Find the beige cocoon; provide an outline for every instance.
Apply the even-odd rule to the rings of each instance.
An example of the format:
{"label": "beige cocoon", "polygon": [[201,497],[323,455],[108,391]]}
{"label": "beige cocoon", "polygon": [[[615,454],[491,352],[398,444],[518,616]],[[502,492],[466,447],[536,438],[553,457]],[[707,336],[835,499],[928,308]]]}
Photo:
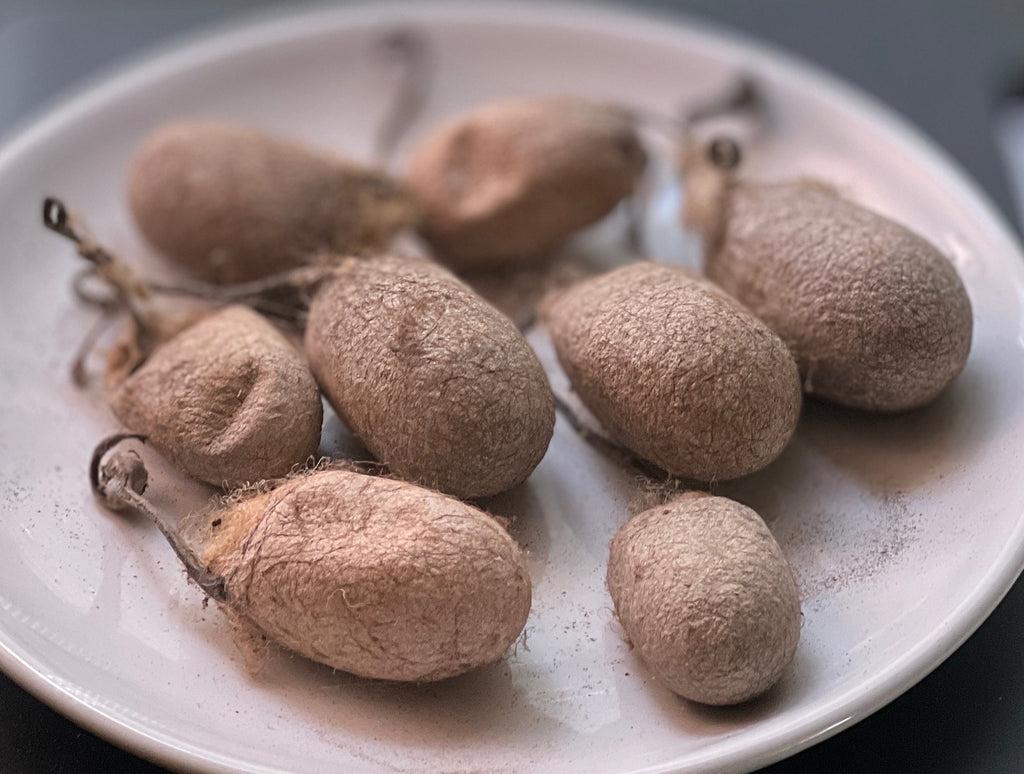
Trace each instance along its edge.
{"label": "beige cocoon", "polygon": [[364,261],[352,260],[343,265],[337,277],[314,297],[307,324],[305,346],[314,375],[341,419],[393,473],[401,477],[466,499],[499,493],[524,481],[544,456],[554,427],[553,397],[544,370],[528,343],[509,318],[497,311],[444,268],[423,260],[395,257],[382,257]]}
{"label": "beige cocoon", "polygon": [[969,353],[972,335],[972,309],[966,290],[954,267],[932,244],[903,226],[851,202],[824,185],[805,181],[774,185],[733,185],[725,188],[717,219],[705,224],[708,276],[745,304],[779,334],[794,353],[808,393],[856,408],[883,411],[907,410],[930,402],[962,371]]}
{"label": "beige cocoon", "polygon": [[410,198],[382,172],[239,126],[209,122],[183,122],[164,126],[147,138],[136,153],[128,174],[128,196],[133,216],[144,236],[165,256],[201,278],[216,282],[235,282],[255,279],[304,264],[321,252],[360,253],[384,249],[397,232],[413,225],[419,216]]}
{"label": "beige cocoon", "polygon": [[634,190],[646,164],[646,155],[629,115],[610,106],[569,97],[554,97],[512,100],[486,105],[454,120],[431,133],[413,152],[405,182],[425,210],[422,233],[439,259],[457,271],[491,269],[539,257],[578,230],[601,219]]}
{"label": "beige cocoon", "polygon": [[706,481],[728,479],[754,472],[775,459],[794,432],[801,408],[801,390],[796,365],[782,341],[763,323],[713,285],[680,269],[640,261],[578,284],[554,300],[545,314],[557,354],[575,392],[605,428],[625,446],[674,475]]}
{"label": "beige cocoon", "polygon": [[694,701],[715,705],[735,704],[756,697],[774,684],[795,655],[801,626],[799,593],[791,567],[764,522],[755,512],[730,499],[690,492],[666,504],[641,513],[621,528],[612,541],[606,581],[620,621],[629,639],[656,677],[674,692]]}
{"label": "beige cocoon", "polygon": [[121,369],[110,370],[107,381],[107,401],[116,417],[131,431],[147,436],[152,445],[185,473],[200,480],[230,489],[245,483],[283,476],[318,452],[323,412],[319,390],[304,358],[275,327],[247,307],[231,306],[197,321],[160,346],[139,367],[127,374]]}
{"label": "beige cocoon", "polygon": [[531,584],[523,552],[494,517],[454,499],[404,482],[343,471],[322,471],[295,479],[213,516],[221,520],[204,552],[202,561],[225,580],[228,607],[274,640],[316,661],[364,677],[417,682],[440,680],[498,660],[524,628],[531,605]]}

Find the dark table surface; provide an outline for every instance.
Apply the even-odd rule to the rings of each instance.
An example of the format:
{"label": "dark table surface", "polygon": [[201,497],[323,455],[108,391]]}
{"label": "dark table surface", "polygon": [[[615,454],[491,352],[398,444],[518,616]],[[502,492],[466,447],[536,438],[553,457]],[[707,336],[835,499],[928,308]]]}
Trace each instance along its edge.
{"label": "dark table surface", "polygon": [[[721,24],[789,50],[841,76],[889,104],[950,152],[1018,228],[1024,212],[1014,198],[992,134],[1002,101],[1024,83],[1024,2],[945,0],[650,0],[633,5],[688,15]],[[773,774],[812,772],[1024,772],[1024,584],[1021,580],[974,635],[938,669],[890,705],[837,736],[764,770]],[[0,0],[0,133],[13,132],[46,105],[158,43],[277,2],[233,0],[15,0]],[[68,772],[121,771],[136,774],[164,771],[85,732],[0,675],[0,772]]]}

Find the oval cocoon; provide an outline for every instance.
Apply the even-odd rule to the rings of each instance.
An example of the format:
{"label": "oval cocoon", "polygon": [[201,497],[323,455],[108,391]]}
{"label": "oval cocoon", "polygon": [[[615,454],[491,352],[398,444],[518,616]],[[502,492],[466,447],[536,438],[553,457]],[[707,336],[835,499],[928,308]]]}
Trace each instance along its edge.
{"label": "oval cocoon", "polygon": [[466,499],[499,493],[525,480],[543,457],[553,432],[554,410],[550,387],[539,360],[514,324],[442,267],[416,258],[382,257],[364,261],[352,260],[343,266],[338,277],[317,293],[311,306],[305,337],[306,350],[315,377],[340,418],[395,475]]}
{"label": "oval cocoon", "polygon": [[647,161],[631,118],[621,110],[569,96],[510,100],[481,107],[434,131],[413,152],[405,183],[425,208],[422,232],[440,261],[457,270],[489,269],[508,265],[543,254],[582,228],[602,218],[633,191]]}
{"label": "oval cocoon", "polygon": [[619,620],[632,644],[659,681],[683,697],[706,704],[723,705],[739,703],[758,696],[776,682],[796,652],[801,625],[799,593],[791,567],[764,522],[755,512],[730,499],[690,492],[666,504],[639,514],[620,529],[611,542],[607,581]]}
{"label": "oval cocoon", "polygon": [[547,319],[557,355],[580,399],[614,437],[637,454],[677,476],[708,481],[739,477],[764,467],[780,453],[795,429],[801,406],[801,391],[797,368],[785,345],[768,327],[710,283],[684,271],[646,261],[630,264],[572,287],[548,306]]}
{"label": "oval cocoon", "polygon": [[962,371],[969,353],[972,334],[972,313],[969,297],[954,267],[932,244],[898,223],[848,201],[824,185],[805,181],[774,185],[734,185],[726,190],[721,224],[708,236],[707,275],[746,305],[780,335],[793,352],[809,393],[855,408],[885,411],[907,410],[930,402]]}
{"label": "oval cocoon", "polygon": [[213,282],[234,282],[254,279],[301,265],[320,252],[358,253],[383,249],[397,232],[414,224],[418,216],[412,201],[384,173],[239,126],[208,122],[181,122],[162,127],[144,141],[131,163],[128,180],[128,197],[133,217],[147,240],[167,258],[180,264],[197,276]]}
{"label": "oval cocoon", "polygon": [[225,580],[229,606],[276,641],[316,661],[364,677],[417,682],[443,679],[499,659],[524,628],[531,605],[531,584],[523,552],[494,517],[454,499],[404,482],[343,471],[322,471],[289,481],[272,491],[217,513],[222,521],[204,551],[203,561]]}
{"label": "oval cocoon", "polygon": [[274,326],[245,306],[230,306],[197,321],[157,348],[142,365],[123,378],[107,378],[107,402],[117,418],[131,431],[148,437],[152,445],[185,473],[202,481],[230,489],[251,482],[284,476],[318,451],[323,409],[318,387],[303,357]]}

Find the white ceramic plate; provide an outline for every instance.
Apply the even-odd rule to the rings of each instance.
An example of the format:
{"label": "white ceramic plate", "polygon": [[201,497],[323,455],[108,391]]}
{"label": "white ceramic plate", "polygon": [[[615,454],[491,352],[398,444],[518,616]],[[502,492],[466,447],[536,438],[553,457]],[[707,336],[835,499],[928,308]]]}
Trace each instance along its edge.
{"label": "white ceramic plate", "polygon": [[[928,673],[979,625],[1011,585],[1024,562],[1024,478],[1018,475],[1024,443],[1023,268],[1020,251],[978,191],[920,136],[859,94],[776,53],[699,27],[641,19],[599,8],[406,5],[326,9],[273,18],[180,48],[108,81],[39,121],[0,152],[0,233],[5,263],[0,308],[6,334],[0,342],[0,486],[5,507],[0,546],[0,662],[9,674],[74,720],[145,756],[187,770],[254,771],[729,771],[755,768],[803,748],[868,715]],[[720,87],[740,68],[758,73],[774,106],[775,126],[749,171],[764,178],[813,173],[926,234],[953,258],[969,289],[977,316],[974,347],[966,372],[932,408],[903,416],[876,417],[810,404],[792,446],[767,470],[723,489],[762,512],[796,566],[804,595],[804,634],[794,665],[774,692],[747,707],[716,711],[688,704],[657,685],[623,642],[603,587],[607,542],[626,516],[633,483],[559,424],[550,452],[527,484],[496,502],[530,551],[536,599],[525,637],[503,663],[442,684],[409,688],[363,682],[299,660],[277,658],[257,678],[247,675],[220,614],[190,588],[159,535],[140,521],[104,513],[89,495],[84,468],[93,443],[114,426],[94,393],[78,393],[67,382],[67,363],[91,314],[72,302],[67,282],[77,267],[70,248],[39,225],[40,198],[54,192],[73,204],[107,243],[127,255],[150,259],[127,214],[121,185],[129,152],[147,130],[172,117],[202,114],[232,119],[365,156],[393,75],[371,55],[379,34],[408,23],[423,29],[438,48],[441,70],[426,114],[414,129],[489,98],[565,91],[665,112]],[[662,191],[651,231],[658,258],[684,258],[672,227],[673,193]]]}

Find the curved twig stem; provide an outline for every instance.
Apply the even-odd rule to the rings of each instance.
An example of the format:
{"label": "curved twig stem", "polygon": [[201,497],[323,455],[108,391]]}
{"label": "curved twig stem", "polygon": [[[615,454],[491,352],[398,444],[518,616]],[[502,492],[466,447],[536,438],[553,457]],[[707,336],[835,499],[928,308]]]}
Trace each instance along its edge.
{"label": "curved twig stem", "polygon": [[420,32],[412,28],[402,28],[390,32],[379,40],[380,50],[391,59],[397,62],[400,69],[399,82],[394,96],[376,134],[374,148],[374,157],[382,167],[387,167],[397,147],[423,108],[433,82],[436,69],[436,55],[426,37]]}
{"label": "curved twig stem", "polygon": [[101,336],[112,321],[111,314],[103,314],[94,322],[80,342],[71,366],[71,375],[73,383],[80,388],[84,388],[88,382],[88,378],[86,370],[86,360],[95,347]]}
{"label": "curved twig stem", "polygon": [[[110,283],[99,276],[96,266],[89,266],[76,273],[72,281],[72,289],[76,298],[84,304],[95,307],[105,314],[112,314],[123,309],[124,303],[117,289],[111,287]],[[93,284],[97,279],[101,280],[99,287]]]}
{"label": "curved twig stem", "polygon": [[168,294],[185,295],[218,302],[240,302],[254,298],[287,292],[303,292],[312,293],[317,284],[334,272],[335,267],[328,264],[321,263],[307,265],[285,270],[259,279],[225,285],[214,285],[201,282],[191,282],[181,285],[173,285],[158,283],[151,283],[154,290]]}
{"label": "curved twig stem", "polygon": [[[73,292],[79,300],[102,311],[107,316],[124,310],[134,319],[141,365],[157,344],[163,318],[148,302],[158,293],[167,296],[182,296],[220,304],[243,303],[261,313],[300,328],[304,326],[310,301],[316,289],[334,270],[329,263],[320,263],[289,270],[258,280],[226,286],[216,286],[198,282],[183,284],[153,283],[142,279],[126,264],[96,241],[59,198],[45,197],[42,209],[43,224],[50,230],[74,242],[77,252],[91,264],[76,274],[72,282]],[[71,369],[73,383],[81,387],[86,381],[84,362],[97,342],[105,321],[99,321],[88,331],[79,347]]]}
{"label": "curved twig stem", "polygon": [[238,303],[244,304],[264,314],[293,323],[302,323],[308,310],[308,305],[318,286],[335,273],[335,266],[328,263],[318,263],[287,270],[260,279],[221,286],[198,282],[179,284],[151,283],[152,291],[166,295],[181,296],[214,302],[219,304]]}
{"label": "curved twig stem", "polygon": [[[131,314],[140,331],[140,337],[146,337],[153,329],[151,313],[140,303],[150,296],[150,288],[130,268],[95,241],[84,226],[80,224],[61,200],[55,197],[46,197],[43,202],[42,217],[44,225],[52,231],[70,240],[75,244],[78,254],[93,264],[90,269],[77,275],[73,283],[73,289],[79,298],[108,312],[124,308]],[[84,281],[94,277],[103,281],[113,290],[110,297],[102,297],[85,288]]]}
{"label": "curved twig stem", "polygon": [[[108,462],[103,462],[106,455],[117,445],[126,440],[147,441],[145,436],[129,433],[121,433],[106,438],[97,445],[91,458],[89,470],[90,483],[94,491],[107,507],[113,510],[128,507],[146,516],[161,532],[184,566],[187,574],[208,596],[218,602],[225,602],[228,597],[224,578],[210,571],[195,552],[183,539],[175,526],[159,513],[143,495],[147,473],[141,459],[133,452],[119,452],[112,454]],[[140,488],[136,482],[139,477],[143,482]]]}
{"label": "curved twig stem", "polygon": [[[245,303],[274,315],[285,317],[294,316],[296,301],[309,299],[316,288],[334,270],[328,265],[311,265],[281,272],[262,279],[225,286],[219,286],[198,282],[171,284],[142,281],[111,253],[97,243],[77,221],[61,200],[48,196],[43,203],[43,221],[47,228],[71,240],[76,246],[79,254],[94,265],[78,274],[73,281],[73,290],[80,300],[108,312],[127,308],[145,328],[145,321],[140,318],[141,313],[136,307],[137,296],[147,297],[154,292],[183,296],[220,303]],[[87,286],[92,279],[104,281],[113,292],[109,295],[103,295]],[[277,296],[285,300],[276,301]]]}
{"label": "curved twig stem", "polygon": [[43,204],[42,212],[44,225],[51,230],[70,240],[76,245],[79,255],[88,260],[96,266],[101,266],[114,262],[114,257],[97,243],[92,238],[88,232],[70,212],[61,200],[55,197],[45,197]]}

